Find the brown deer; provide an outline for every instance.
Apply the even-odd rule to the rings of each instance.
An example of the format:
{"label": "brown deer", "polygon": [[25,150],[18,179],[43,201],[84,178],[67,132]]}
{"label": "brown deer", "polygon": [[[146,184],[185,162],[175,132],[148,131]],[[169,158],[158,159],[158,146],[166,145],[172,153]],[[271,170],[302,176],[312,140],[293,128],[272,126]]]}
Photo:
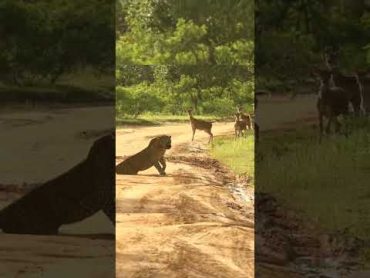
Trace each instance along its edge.
{"label": "brown deer", "polygon": [[189,109],[188,112],[192,129],[193,134],[192,136],[192,140],[193,142],[196,130],[201,130],[205,132],[210,135],[209,142],[207,143],[210,143],[213,139],[213,135],[211,131],[212,127],[212,124],[213,123],[202,120],[197,119],[193,117],[192,113],[192,109]]}
{"label": "brown deer", "polygon": [[253,129],[252,126],[252,119],[250,114],[244,114],[239,106],[238,108],[237,106],[237,112],[240,116],[240,120],[245,122],[246,123],[246,127],[250,130]]}
{"label": "brown deer", "polygon": [[360,80],[359,76],[357,74],[349,75],[345,75],[340,72],[338,68],[337,62],[338,56],[338,51],[334,52],[328,52],[324,54],[324,61],[328,69],[332,74],[332,81],[334,86],[344,89],[353,108],[354,114],[358,116],[365,113],[363,105],[363,87]]}
{"label": "brown deer", "polygon": [[335,132],[339,132],[341,126],[338,120],[338,115],[347,115],[349,111],[349,102],[348,94],[343,88],[335,87],[331,86],[332,72],[325,70],[316,70],[316,74],[319,76],[321,83],[318,96],[317,105],[319,120],[320,142],[324,131],[323,123],[324,117],[328,119],[328,122],[325,131],[328,135],[330,132],[330,128],[333,121],[335,125]]}
{"label": "brown deer", "polygon": [[357,75],[351,76],[344,75],[340,73],[336,68],[332,72],[332,76],[334,85],[336,86],[344,89],[348,95],[348,98],[353,108],[354,114],[357,116],[363,114],[364,114],[363,101],[363,96],[362,85],[358,76]]}
{"label": "brown deer", "polygon": [[234,126],[235,134],[235,138],[242,136],[243,136],[243,130],[245,133],[246,136],[247,126],[246,121],[240,120],[240,113],[236,113],[235,116],[235,122]]}

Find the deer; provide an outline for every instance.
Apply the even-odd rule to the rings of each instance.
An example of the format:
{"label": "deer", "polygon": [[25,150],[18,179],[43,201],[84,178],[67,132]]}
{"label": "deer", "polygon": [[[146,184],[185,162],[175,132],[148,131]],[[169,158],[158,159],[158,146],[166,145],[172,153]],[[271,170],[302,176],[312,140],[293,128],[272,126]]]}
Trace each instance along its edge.
{"label": "deer", "polygon": [[328,119],[327,125],[325,129],[326,134],[329,134],[332,122],[334,122],[335,126],[335,132],[338,133],[341,126],[338,120],[338,116],[341,115],[346,116],[349,112],[349,107],[350,101],[348,97],[348,93],[342,88],[332,86],[331,83],[332,73],[327,70],[316,70],[316,73],[319,77],[321,82],[317,101],[317,106],[319,122],[320,142],[324,132],[324,128],[323,124],[324,118]]}
{"label": "deer", "polygon": [[330,52],[326,52],[323,56],[324,62],[327,68],[332,74],[331,78],[332,82],[335,87],[343,88],[348,95],[348,98],[353,108],[354,114],[355,116],[364,115],[365,113],[363,95],[363,86],[359,76],[356,72],[352,75],[345,75],[340,72],[337,65],[338,51],[332,51]]}
{"label": "deer", "polygon": [[244,114],[239,106],[238,108],[237,106],[237,114],[241,115],[240,116],[241,121],[244,121],[246,124],[247,129],[251,130],[252,128],[253,130],[252,125],[252,119],[250,114]]}
{"label": "deer", "polygon": [[200,130],[205,132],[210,135],[210,137],[208,142],[209,144],[212,140],[213,142],[213,135],[211,131],[212,127],[212,122],[210,122],[202,120],[197,119],[193,117],[192,112],[193,111],[192,109],[188,109],[188,112],[191,125],[192,129],[192,141],[194,141],[194,138],[196,130]]}
{"label": "deer", "polygon": [[243,131],[245,131],[245,136],[246,134],[247,129],[247,125],[246,121],[240,120],[240,113],[236,113],[235,116],[235,122],[234,126],[235,134],[235,138],[239,137],[243,135]]}

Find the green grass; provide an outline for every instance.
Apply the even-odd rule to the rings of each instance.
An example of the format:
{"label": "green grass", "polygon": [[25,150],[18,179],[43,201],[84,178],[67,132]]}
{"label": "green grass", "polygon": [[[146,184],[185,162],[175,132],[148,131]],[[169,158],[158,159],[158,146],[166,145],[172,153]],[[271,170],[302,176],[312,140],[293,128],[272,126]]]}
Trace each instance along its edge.
{"label": "green grass", "polygon": [[325,138],[321,144],[318,143],[316,131],[308,129],[302,130],[269,134],[264,135],[258,146],[256,157],[256,191],[271,193],[290,206],[300,211],[305,215],[317,222],[320,226],[330,231],[335,231],[348,228],[350,232],[365,239],[370,240],[370,219],[369,215],[370,207],[370,126],[362,126],[351,133],[350,137],[336,136],[329,138]]}
{"label": "green grass", "polygon": [[[123,125],[138,125],[149,126],[160,125],[164,123],[183,123],[189,121],[189,115],[179,115],[157,114],[144,114],[137,117],[137,118],[122,116],[117,115],[116,119],[116,123],[118,126]],[[218,121],[223,119],[220,117],[209,115],[199,115],[195,118],[211,121]]]}
{"label": "green grass", "polygon": [[252,133],[248,133],[247,138],[240,138],[236,139],[233,137],[219,137],[214,139],[214,145],[211,151],[211,156],[216,159],[228,166],[233,172],[239,175],[247,175],[253,179],[254,179],[254,137]]}

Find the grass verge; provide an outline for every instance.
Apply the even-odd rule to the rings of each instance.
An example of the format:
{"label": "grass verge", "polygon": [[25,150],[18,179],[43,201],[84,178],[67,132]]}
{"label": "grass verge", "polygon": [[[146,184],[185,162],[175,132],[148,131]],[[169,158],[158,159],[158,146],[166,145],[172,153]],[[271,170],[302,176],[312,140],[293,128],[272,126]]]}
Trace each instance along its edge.
{"label": "grass verge", "polygon": [[252,185],[254,182],[254,137],[252,132],[249,132],[246,138],[240,138],[236,139],[230,136],[226,137],[215,137],[214,141],[214,145],[211,151],[211,156],[216,159],[228,166],[233,172],[239,175],[247,175],[252,178]]}
{"label": "grass verge", "polygon": [[345,229],[352,233],[366,240],[370,240],[370,220],[369,216],[370,205],[370,124],[357,129],[347,138],[340,136],[334,136],[330,138],[325,138],[321,144],[318,143],[316,133],[309,129],[271,134],[263,136],[258,146],[256,156],[256,178],[257,182],[256,191],[271,193],[291,207],[300,211],[309,218],[315,221],[322,227],[332,232]]}

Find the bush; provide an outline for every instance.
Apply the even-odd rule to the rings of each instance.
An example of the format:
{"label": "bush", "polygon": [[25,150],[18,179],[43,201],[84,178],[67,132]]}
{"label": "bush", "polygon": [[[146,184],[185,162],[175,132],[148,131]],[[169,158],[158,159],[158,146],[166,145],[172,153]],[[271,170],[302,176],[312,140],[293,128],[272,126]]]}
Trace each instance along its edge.
{"label": "bush", "polygon": [[147,112],[151,112],[158,113],[163,109],[164,104],[160,98],[144,88],[138,88],[134,87],[129,88],[119,87],[117,89],[117,105],[116,103],[117,108],[117,112],[122,115],[132,115],[136,117],[143,113]]}
{"label": "bush", "polygon": [[233,100],[225,98],[216,98],[211,100],[203,102],[201,106],[201,109],[204,114],[210,114],[222,116],[229,116],[235,113],[236,106]]}

